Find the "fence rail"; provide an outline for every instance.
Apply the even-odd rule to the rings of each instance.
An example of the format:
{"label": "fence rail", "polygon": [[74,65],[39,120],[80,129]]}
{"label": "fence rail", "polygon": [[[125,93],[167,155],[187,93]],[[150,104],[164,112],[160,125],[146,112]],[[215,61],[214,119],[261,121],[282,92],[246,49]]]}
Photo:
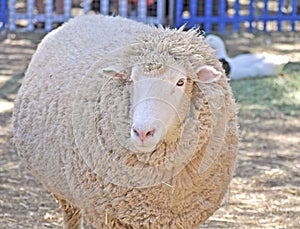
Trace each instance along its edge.
{"label": "fence rail", "polygon": [[[185,24],[189,27],[199,26],[207,32],[216,31],[221,33],[230,32],[247,31],[251,32],[256,31],[300,31],[300,0],[0,0],[1,4],[0,27],[12,30],[22,30],[31,31],[42,27],[43,30],[49,31],[62,23],[67,21],[72,17],[82,14],[100,13],[107,15],[119,15],[147,23],[162,24],[172,26],[179,27]],[[62,10],[59,10],[58,2],[62,2]],[[42,7],[37,6],[38,1],[45,5]]]}

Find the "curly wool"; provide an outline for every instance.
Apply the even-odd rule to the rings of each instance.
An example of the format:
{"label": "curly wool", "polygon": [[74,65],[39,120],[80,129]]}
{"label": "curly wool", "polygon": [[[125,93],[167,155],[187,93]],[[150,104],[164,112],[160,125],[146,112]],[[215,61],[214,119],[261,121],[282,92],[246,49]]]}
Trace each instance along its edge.
{"label": "curly wool", "polygon": [[[202,65],[207,65],[214,66],[218,71],[223,71],[222,67],[215,57],[214,51],[207,43],[202,36],[198,36],[196,31],[192,30],[187,31],[183,31],[183,27],[177,30],[165,29],[161,27],[158,28],[149,26],[150,32],[141,33],[136,35],[131,43],[116,49],[112,49],[108,54],[109,54],[100,61],[104,64],[111,65],[117,63],[121,64],[124,68],[130,68],[138,64],[139,65],[143,66],[144,72],[149,74],[158,75],[158,69],[160,74],[167,68],[171,66],[180,66],[184,68],[187,75],[192,76],[195,74],[195,69]],[[177,68],[180,72],[180,68]]]}
{"label": "curly wool", "polygon": [[221,71],[222,69],[215,61],[214,54],[211,49],[211,48],[204,40],[202,36],[197,36],[196,31],[192,30],[183,33],[183,27],[178,30],[174,30],[159,28],[150,33],[146,33],[142,34],[136,39],[136,43],[130,46],[129,50],[124,50],[124,56],[128,57],[127,63],[142,63],[146,61],[152,63],[165,63],[172,67],[173,64],[183,66],[189,75],[194,74],[193,70],[200,66],[200,64],[207,65],[216,66],[216,69]]}
{"label": "curly wool", "polygon": [[[194,31],[168,30],[145,25],[118,17],[114,18],[101,16],[84,16],[76,19],[46,37],[40,45],[31,62],[16,101],[14,113],[14,122],[15,142],[21,158],[31,171],[54,195],[62,203],[62,210],[69,208],[65,202],[80,210],[82,215],[97,228],[193,228],[203,222],[218,208],[227,188],[233,172],[238,143],[236,111],[231,91],[224,74],[218,82],[211,84],[194,83],[195,75],[194,68],[203,64],[210,65],[221,71],[221,66],[202,37],[197,37]],[[130,151],[129,135],[131,111],[131,82],[128,78],[131,67],[137,64],[144,66],[143,71],[153,75],[171,66],[178,66],[185,70],[191,82],[189,96],[191,103],[188,115],[178,132],[174,133],[175,141],[165,141],[153,154],[141,154]],[[126,78],[111,79],[100,70],[117,63],[121,65],[128,77]],[[181,170],[169,172],[163,167],[168,159],[175,158],[188,161]],[[134,184],[143,185],[135,170],[149,179],[150,184],[136,189]],[[188,155],[180,154],[180,149],[187,150]],[[195,132],[199,138],[194,138]]]}

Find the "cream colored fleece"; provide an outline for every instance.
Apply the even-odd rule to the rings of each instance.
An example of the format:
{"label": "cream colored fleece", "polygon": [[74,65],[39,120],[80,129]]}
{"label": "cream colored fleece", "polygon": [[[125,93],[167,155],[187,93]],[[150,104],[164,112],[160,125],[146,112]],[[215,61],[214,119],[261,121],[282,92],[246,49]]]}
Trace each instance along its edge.
{"label": "cream colored fleece", "polygon": [[[213,51],[204,40],[193,31],[186,32],[149,26],[119,17],[95,16],[90,15],[76,18],[46,36],[39,46],[30,63],[16,101],[13,120],[14,126],[14,138],[20,157],[30,170],[61,203],[66,201],[70,206],[63,205],[61,210],[78,209],[89,222],[98,228],[194,228],[203,222],[219,208],[233,173],[238,144],[237,123],[237,116],[231,90],[223,70]],[[153,154],[140,154],[131,152],[128,143],[130,125],[132,82],[128,79],[132,65],[143,65],[145,73],[157,68],[173,66],[182,66],[189,77],[190,87],[188,94],[190,101],[189,113],[182,124],[182,132],[174,133],[173,141],[164,141]],[[210,65],[223,73],[222,78],[215,83],[203,84],[195,82],[195,68],[202,64]],[[112,78],[104,73],[103,69],[113,65],[121,66],[124,78]],[[173,166],[169,170],[164,167],[167,161],[171,159],[184,168],[176,170]]]}

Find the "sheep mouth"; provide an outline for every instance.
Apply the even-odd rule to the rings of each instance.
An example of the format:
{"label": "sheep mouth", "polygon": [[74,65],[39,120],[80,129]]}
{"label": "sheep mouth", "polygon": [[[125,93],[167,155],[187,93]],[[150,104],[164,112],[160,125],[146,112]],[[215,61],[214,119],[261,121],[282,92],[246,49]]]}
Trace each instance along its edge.
{"label": "sheep mouth", "polygon": [[157,150],[161,145],[163,141],[164,140],[160,140],[160,141],[151,147],[144,145],[145,144],[134,145],[134,147],[137,151],[137,153],[146,153],[150,154],[148,153],[152,154],[156,152]]}

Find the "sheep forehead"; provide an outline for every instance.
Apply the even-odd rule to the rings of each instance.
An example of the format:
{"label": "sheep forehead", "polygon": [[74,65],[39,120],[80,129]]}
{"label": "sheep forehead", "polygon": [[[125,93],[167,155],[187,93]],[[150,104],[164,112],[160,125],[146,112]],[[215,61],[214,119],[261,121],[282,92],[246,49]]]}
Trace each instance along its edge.
{"label": "sheep forehead", "polygon": [[170,65],[166,65],[159,63],[149,63],[142,65],[133,67],[133,72],[132,70],[133,77],[137,80],[149,79],[149,78],[162,80],[170,82],[175,82],[179,79],[182,78],[187,79],[186,74],[183,68],[177,66],[177,67]]}

